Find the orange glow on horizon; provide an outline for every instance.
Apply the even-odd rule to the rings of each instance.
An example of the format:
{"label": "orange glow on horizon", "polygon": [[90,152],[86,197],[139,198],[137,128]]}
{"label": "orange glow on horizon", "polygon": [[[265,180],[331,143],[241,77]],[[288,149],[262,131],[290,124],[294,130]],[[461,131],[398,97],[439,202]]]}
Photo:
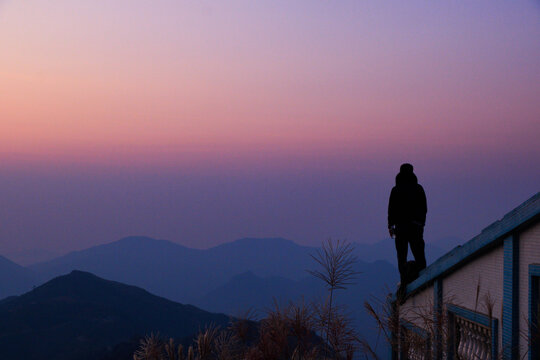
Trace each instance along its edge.
{"label": "orange glow on horizon", "polygon": [[[325,153],[335,157],[368,156],[383,158],[399,153],[446,157],[468,151],[498,152],[511,148],[526,152],[538,150],[540,108],[536,99],[540,90],[539,29],[536,16],[527,12],[524,3],[522,12],[508,15],[508,24],[478,24],[473,16],[463,18],[461,10],[450,8],[445,16],[434,4],[430,35],[424,36],[422,27],[385,8],[371,14],[341,5],[323,11],[322,4],[313,5],[315,13],[288,18],[280,9],[261,4],[233,10],[218,4],[210,13],[188,4],[163,4],[155,9],[136,1],[127,16],[128,3],[84,5],[80,2],[60,1],[54,4],[7,2],[1,7],[0,41],[0,159],[34,158],[49,161],[123,162],[136,163],[140,158],[163,163],[185,157],[197,162],[225,156],[239,162],[264,154],[272,158],[316,158]],[[446,19],[447,15],[475,30],[465,32]],[[380,26],[395,18],[396,29]],[[335,21],[319,16],[331,10]],[[495,37],[492,31],[502,31],[506,37]]]}

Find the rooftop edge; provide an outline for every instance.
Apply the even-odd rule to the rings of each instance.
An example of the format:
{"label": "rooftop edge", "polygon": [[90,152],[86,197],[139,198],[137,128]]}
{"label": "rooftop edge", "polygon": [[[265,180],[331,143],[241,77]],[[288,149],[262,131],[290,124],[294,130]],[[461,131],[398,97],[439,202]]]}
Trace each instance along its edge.
{"label": "rooftop edge", "polygon": [[[484,250],[495,244],[500,240],[513,231],[540,216],[540,191],[527,200],[503,216],[503,218],[494,222],[482,230],[480,234],[474,237],[462,245],[459,245],[438,259],[421,272],[419,277],[408,285],[406,291],[406,297],[415,293],[454,268],[471,260]],[[396,296],[394,293],[391,300],[395,300]]]}

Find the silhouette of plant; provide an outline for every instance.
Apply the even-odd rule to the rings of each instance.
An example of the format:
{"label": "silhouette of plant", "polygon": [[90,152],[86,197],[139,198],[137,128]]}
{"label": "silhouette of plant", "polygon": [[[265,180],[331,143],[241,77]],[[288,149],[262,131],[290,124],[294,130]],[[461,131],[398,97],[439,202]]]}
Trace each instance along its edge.
{"label": "silhouette of plant", "polygon": [[158,334],[151,333],[151,335],[146,337],[140,341],[140,346],[133,356],[134,360],[161,360],[163,355],[162,356],[163,348],[163,343],[160,338]]}
{"label": "silhouette of plant", "polygon": [[326,342],[330,346],[330,334],[332,326],[336,327],[337,324],[332,325],[333,317],[335,313],[333,310],[334,291],[340,289],[345,289],[347,285],[351,285],[359,272],[354,270],[354,266],[357,262],[357,258],[354,254],[354,246],[350,243],[340,240],[328,239],[322,243],[322,247],[316,254],[311,256],[322,268],[322,270],[308,270],[309,273],[322,280],[323,280],[329,292],[329,297],[326,305],[318,310],[325,309],[326,313],[319,311],[319,317],[325,325]]}
{"label": "silhouette of plant", "polygon": [[203,331],[199,332],[199,333],[195,340],[196,349],[197,349],[198,360],[210,360],[212,356],[214,348],[214,342],[219,330],[216,326],[210,325]]}
{"label": "silhouette of plant", "polygon": [[174,339],[171,338],[167,344],[166,342],[164,346],[165,350],[166,359],[173,360],[184,360],[183,352],[183,348],[182,345],[179,345],[177,350],[174,340]]}
{"label": "silhouette of plant", "polygon": [[[312,307],[303,301],[296,303],[290,303],[286,306],[278,306],[277,301],[258,326],[252,322],[249,326],[258,328],[258,336],[254,339],[245,336],[246,341],[241,340],[239,331],[245,333],[245,326],[238,326],[237,321],[233,321],[227,329],[219,329],[215,327],[209,327],[197,334],[194,340],[194,346],[189,346],[186,357],[183,345],[175,345],[174,340],[163,341],[156,335],[149,336],[142,340],[139,348],[133,356],[134,360],[268,360],[288,360],[292,359],[301,360],[351,359],[354,351],[352,340],[348,337],[351,333],[346,319],[341,315],[336,313],[331,327],[330,340],[332,346],[330,350],[316,334],[317,327]],[[339,349],[339,353],[334,350]]]}

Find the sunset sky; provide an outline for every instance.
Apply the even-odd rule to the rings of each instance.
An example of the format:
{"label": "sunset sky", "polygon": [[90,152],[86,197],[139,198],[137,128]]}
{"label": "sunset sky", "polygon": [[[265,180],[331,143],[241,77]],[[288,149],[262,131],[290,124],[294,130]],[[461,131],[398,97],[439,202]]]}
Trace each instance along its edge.
{"label": "sunset sky", "polygon": [[436,242],[451,236],[466,240],[540,190],[540,2],[534,0],[446,2],[420,1],[306,1],[179,1],[105,0],[0,1],[0,253],[22,264],[132,235],[145,235],[172,240],[187,246],[203,248],[242,237],[282,236],[303,244],[316,245],[328,237],[371,243],[386,238],[386,205],[400,163],[411,162],[428,196],[427,242]]}

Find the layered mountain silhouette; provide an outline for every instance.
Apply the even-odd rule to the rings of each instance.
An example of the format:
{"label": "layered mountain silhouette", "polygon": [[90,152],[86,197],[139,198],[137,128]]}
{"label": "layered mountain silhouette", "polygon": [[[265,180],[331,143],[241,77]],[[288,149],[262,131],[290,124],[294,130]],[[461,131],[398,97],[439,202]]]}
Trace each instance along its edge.
{"label": "layered mountain silhouette", "polygon": [[[268,238],[264,239],[246,238],[205,250],[191,249],[166,240],[157,240],[146,237],[129,237],[115,242],[71,253],[51,261],[35,265],[30,268],[40,274],[43,280],[78,269],[90,272],[102,277],[141,287],[151,292],[175,301],[193,304],[206,310],[222,312],[232,315],[240,315],[251,309],[262,316],[265,310],[272,306],[274,299],[281,302],[298,300],[303,296],[307,302],[326,295],[321,281],[308,274],[306,270],[315,269],[317,265],[310,255],[317,253],[317,248],[302,246],[283,238]],[[337,300],[349,306],[359,330],[369,328],[373,325],[363,309],[363,302],[371,296],[382,298],[395,287],[398,277],[397,269],[386,261],[368,262],[359,260],[357,268],[360,273],[355,285],[337,295]],[[356,251],[360,259],[367,257],[375,260],[378,253],[359,246]],[[384,246],[380,249],[395,256],[395,249]],[[361,331],[369,337],[372,331]]]}
{"label": "layered mountain silhouette", "polygon": [[[303,298],[308,301],[326,296],[324,287],[320,280],[309,275],[306,270],[318,267],[310,255],[317,252],[318,248],[303,246],[282,238],[268,238],[264,239],[246,238],[205,250],[193,249],[165,240],[158,240],[147,237],[128,237],[115,242],[70,253],[64,256],[23,269],[29,274],[39,278],[32,284],[39,284],[76,269],[92,273],[100,277],[139,287],[173,301],[192,304],[203,309],[233,315],[239,315],[252,310],[264,317],[264,311],[273,305],[274,300],[283,303]],[[380,258],[391,260],[395,257],[395,249],[392,240],[369,245],[356,244],[359,260],[357,270],[361,272],[355,284],[345,291],[339,291],[336,297],[338,302],[347,305],[358,330],[370,340],[376,341],[377,332],[372,329],[373,323],[363,310],[363,302],[374,296],[380,299],[393,290],[398,279],[397,269],[387,261],[373,261]],[[21,286],[31,290],[31,285],[27,282]],[[427,251],[429,258],[433,253],[428,246]],[[15,293],[7,291],[6,295]]]}
{"label": "layered mountain silhouette", "polygon": [[[324,282],[308,274],[301,280],[293,280],[282,277],[260,277],[249,271],[233,277],[230,281],[206,294],[194,302],[199,306],[207,310],[235,315],[239,315],[247,309],[258,311],[264,317],[264,311],[274,306],[275,301],[281,304],[291,301],[311,300],[324,298],[327,293]],[[346,304],[351,308],[357,307],[360,301],[370,296],[385,296],[388,289],[381,281],[387,281],[387,286],[392,286],[393,280],[397,281],[394,267],[383,261],[372,263],[359,262],[354,269],[359,273],[353,283],[344,290],[338,290],[335,295],[336,301]]]}
{"label": "layered mountain silhouette", "polygon": [[98,359],[107,357],[117,344],[129,342],[152,332],[175,338],[182,338],[193,335],[210,323],[225,326],[231,321],[227,315],[210,313],[189,305],[184,305],[153,295],[142,289],[103,279],[87,272],[73,271],[70,274],[58,277],[20,296],[7,298],[0,302],[0,359],[6,360],[15,359]]}
{"label": "layered mountain silhouette", "polygon": [[21,266],[2,256],[0,256],[0,299],[13,295],[17,295],[27,291],[32,288],[32,286],[36,284],[37,280],[34,273],[30,270]]}
{"label": "layered mountain silhouette", "polygon": [[282,304],[292,301],[298,301],[303,298],[310,299],[324,295],[325,290],[321,281],[313,277],[308,277],[297,281],[282,277],[262,277],[255,275],[253,272],[249,271],[233,277],[232,279],[223,285],[207,293],[206,295],[195,301],[199,306],[210,311],[222,312],[234,315],[240,315],[249,310],[254,316],[263,317],[265,312],[273,307],[275,303]]}
{"label": "layered mountain silhouette", "polygon": [[[207,310],[217,312],[222,312],[234,315],[242,315],[248,310],[257,318],[263,318],[269,309],[273,308],[277,304],[282,306],[291,301],[296,302],[304,301],[308,303],[312,301],[325,301],[328,293],[322,281],[312,276],[307,276],[300,280],[293,280],[281,277],[259,277],[251,272],[247,272],[234,277],[224,285],[210,292],[193,303]],[[342,290],[337,290],[333,296],[336,303],[345,306],[353,321],[353,325],[363,338],[372,344],[376,343],[379,335],[377,326],[372,317],[364,311],[364,301],[369,300],[374,304],[384,301],[387,294],[394,289],[389,288],[399,279],[395,268],[385,261],[378,261],[373,263],[359,262],[355,269],[359,273],[353,284]]]}
{"label": "layered mountain silhouette", "polygon": [[291,241],[279,238],[267,239],[242,239],[205,250],[191,249],[166,240],[157,240],[145,237],[128,237],[113,243],[102,245],[71,253],[51,261],[29,267],[45,281],[59,275],[78,269],[91,272],[102,277],[141,287],[161,296],[177,301],[190,303],[227,282],[234,276],[250,270],[258,276],[279,276],[297,280],[306,276],[305,269],[313,267],[313,261],[309,255],[316,249],[298,245]]}
{"label": "layered mountain silhouette", "polygon": [[[118,241],[74,252],[47,262],[34,265],[28,268],[36,273],[42,282],[75,269],[88,271],[100,276],[125,283],[139,286],[159,295],[180,302],[196,302],[209,293],[223,286],[237,275],[249,272],[261,278],[278,277],[298,281],[306,277],[306,270],[314,268],[315,264],[310,255],[316,253],[317,248],[298,245],[292,241],[280,238],[246,238],[203,250],[189,248],[166,240],[158,240],[147,237],[128,237]],[[396,261],[395,246],[391,238],[372,244],[356,244],[356,254],[361,262],[368,263],[378,260],[384,260],[395,266]],[[429,263],[446,253],[439,246],[427,243],[426,248],[426,256]],[[386,284],[394,279],[381,278],[379,283]],[[361,265],[369,269],[369,265]]]}

